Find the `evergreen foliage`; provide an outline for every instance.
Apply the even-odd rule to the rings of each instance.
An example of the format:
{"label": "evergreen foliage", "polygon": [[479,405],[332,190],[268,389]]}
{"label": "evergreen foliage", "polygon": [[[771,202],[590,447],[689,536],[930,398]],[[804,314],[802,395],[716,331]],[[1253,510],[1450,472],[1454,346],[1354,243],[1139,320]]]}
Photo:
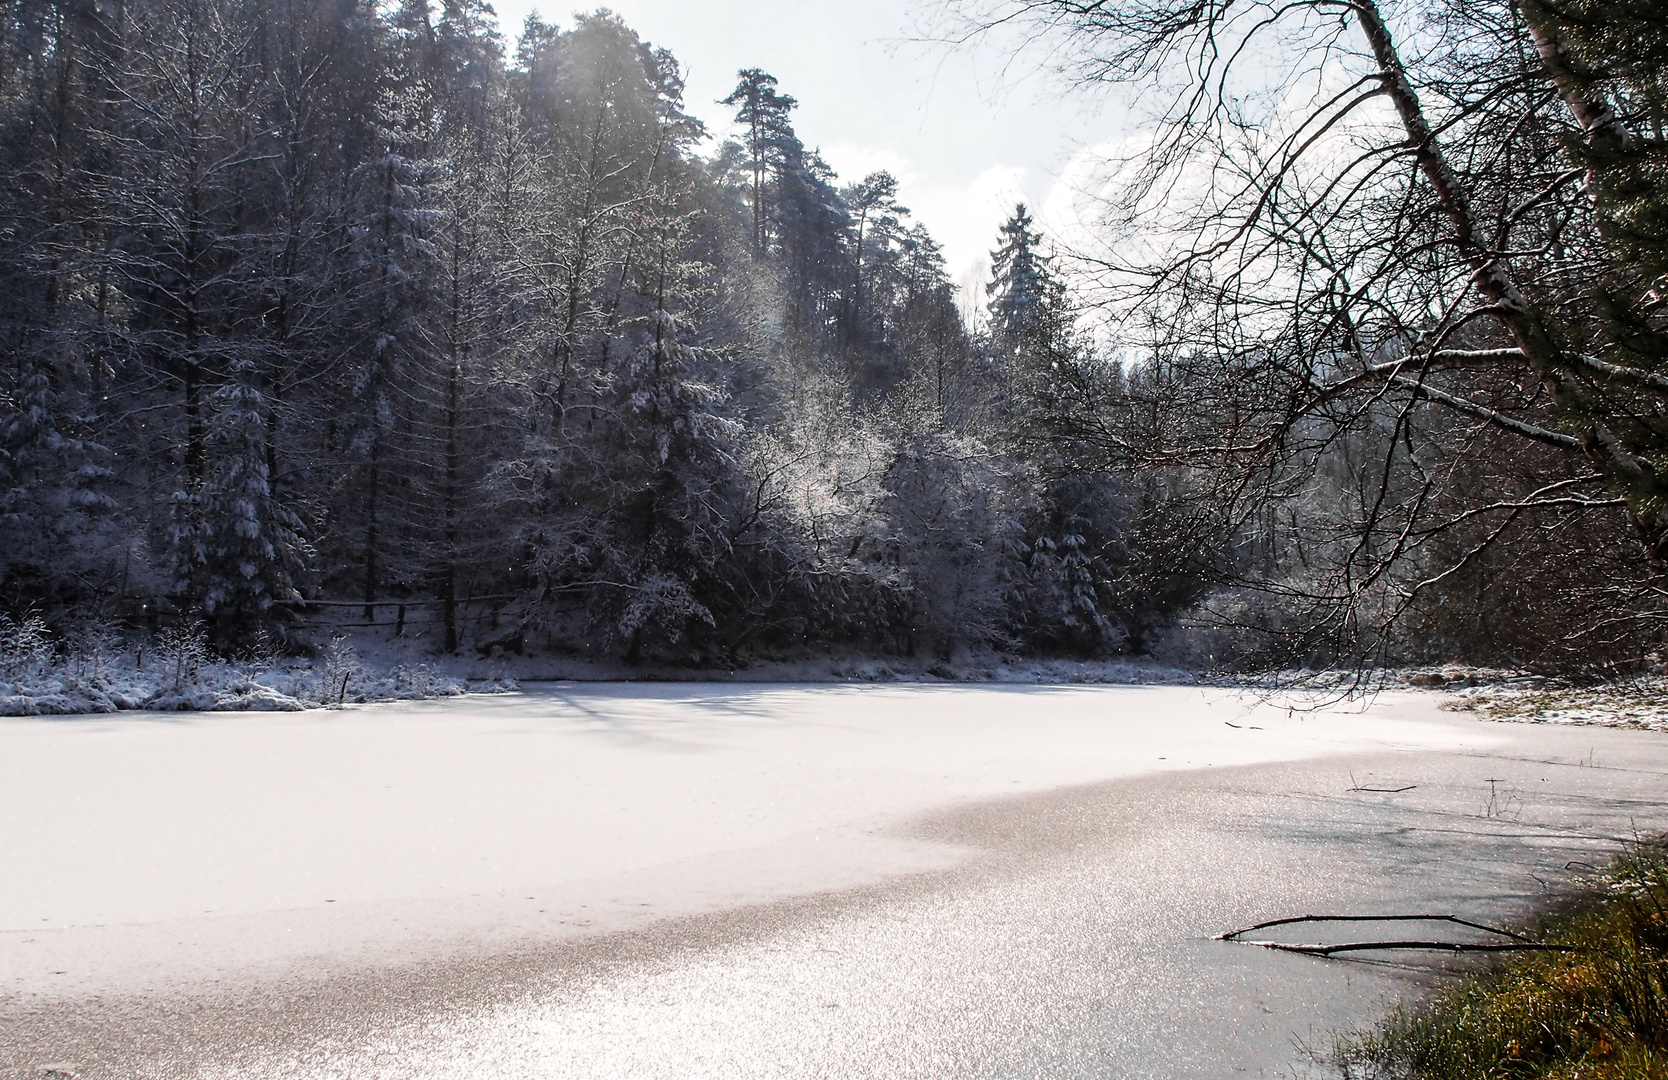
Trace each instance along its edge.
{"label": "evergreen foliage", "polygon": [[[293,634],[307,602],[331,601],[446,650],[525,646],[700,663],[832,643],[945,656],[982,646],[1085,655],[1178,648],[1177,615],[1277,627],[1338,616],[1302,608],[1329,580],[1359,581],[1369,542],[1335,561],[1337,538],[1246,493],[1340,515],[1373,486],[1373,454],[1410,443],[1408,424],[1363,403],[1343,435],[1317,435],[1283,411],[1319,376],[1275,334],[1223,352],[1171,337],[1112,346],[1088,333],[1049,243],[1024,205],[1000,229],[987,288],[988,333],[969,331],[938,246],[883,171],[844,184],[794,129],[795,100],[758,68],[737,73],[734,135],[706,156],[677,61],[606,10],[526,26],[506,45],[481,0],[5,0],[0,66],[0,605],[15,618],[203,627],[223,653]],[[1583,400],[1631,409],[1619,435],[1644,446],[1661,425],[1644,373],[1662,368],[1661,43],[1653,22],[1590,0],[1525,7],[1562,48],[1561,93],[1606,104],[1613,126],[1571,125],[1552,148],[1590,172],[1605,268],[1581,315],[1595,361],[1633,373]],[[1457,605],[1405,613],[1411,647],[1514,649],[1555,613],[1527,584],[1518,616],[1481,629]],[[1221,434],[1220,446],[1302,445],[1303,469],[1276,452],[1255,479],[1164,448]],[[1275,607],[1199,616],[1249,578],[1288,592]],[[1599,596],[1609,563],[1572,564],[1534,546],[1538,567]],[[1457,531],[1440,540],[1466,573],[1494,570]],[[1409,346],[1406,326],[1357,334],[1385,355]],[[1487,461],[1547,472],[1551,459],[1490,448]],[[1412,498],[1418,482],[1403,468],[1382,482],[1387,499]],[[1331,309],[1318,336],[1340,365],[1339,313]],[[1551,273],[1529,291],[1574,309]],[[1441,493],[1467,522],[1460,482]],[[1221,301],[1202,274],[1188,288]],[[1505,380],[1499,399],[1534,391]]]}

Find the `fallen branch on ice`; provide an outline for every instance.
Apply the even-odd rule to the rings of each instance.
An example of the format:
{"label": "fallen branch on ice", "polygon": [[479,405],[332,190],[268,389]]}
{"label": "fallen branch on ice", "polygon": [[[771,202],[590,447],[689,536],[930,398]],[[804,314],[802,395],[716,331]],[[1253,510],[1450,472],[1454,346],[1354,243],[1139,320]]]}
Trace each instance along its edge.
{"label": "fallen branch on ice", "polygon": [[[1272,920],[1217,935],[1214,939],[1282,951],[1324,956],[1347,952],[1402,950],[1419,950],[1455,952],[1572,951],[1572,947],[1537,942],[1518,933],[1449,915],[1413,914],[1409,915],[1349,915],[1337,916],[1307,915]],[[1442,922],[1477,930],[1509,939],[1503,942],[1442,941],[1422,939],[1376,940],[1325,944],[1299,943],[1246,939],[1242,935],[1285,925],[1330,922]]]}
{"label": "fallen branch on ice", "polygon": [[1394,793],[1400,793],[1415,789],[1418,785],[1412,784],[1394,788],[1363,786],[1356,781],[1352,771],[1350,775],[1351,785],[1346,791],[1351,792]]}

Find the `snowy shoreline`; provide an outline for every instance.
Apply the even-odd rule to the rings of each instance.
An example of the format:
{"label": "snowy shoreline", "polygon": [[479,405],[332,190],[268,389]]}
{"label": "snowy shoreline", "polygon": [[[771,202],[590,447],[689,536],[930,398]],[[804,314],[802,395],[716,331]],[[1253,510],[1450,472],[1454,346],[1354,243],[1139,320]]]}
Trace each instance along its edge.
{"label": "snowy shoreline", "polygon": [[0,625],[0,716],[82,715],[137,711],[172,712],[290,711],[516,691],[523,683],[858,684],[1217,686],[1254,692],[1295,690],[1347,698],[1392,688],[1454,696],[1442,707],[1487,720],[1641,728],[1668,731],[1668,676],[1651,675],[1587,686],[1569,685],[1519,671],[1454,665],[1334,671],[1287,671],[1248,677],[1215,675],[1147,659],[1081,660],[1025,657],[991,651],[963,654],[952,660],[831,650],[794,657],[756,658],[732,667],[599,660],[572,654],[432,654],[419,639],[334,636],[312,656],[264,656],[231,661],[213,656],[201,640],[179,632],[145,640],[102,637],[69,649],[51,639],[37,620]]}
{"label": "snowy shoreline", "polygon": [[974,664],[917,664],[895,658],[823,658],[816,660],[759,662],[732,669],[598,663],[559,657],[504,657],[487,660],[447,657],[381,662],[354,654],[349,660],[337,655],[256,662],[212,661],[182,673],[176,664],[71,655],[20,678],[0,679],[0,716],[66,715],[142,711],[289,711],[516,690],[522,683],[827,683],[907,683],[1057,685],[1194,685],[1203,681],[1196,674],[1167,666],[1129,661],[999,660]]}

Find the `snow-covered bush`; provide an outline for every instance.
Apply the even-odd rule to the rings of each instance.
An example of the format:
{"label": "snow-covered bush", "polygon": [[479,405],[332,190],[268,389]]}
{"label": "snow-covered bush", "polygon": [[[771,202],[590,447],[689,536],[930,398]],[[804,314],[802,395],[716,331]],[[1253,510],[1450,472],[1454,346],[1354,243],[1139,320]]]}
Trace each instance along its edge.
{"label": "snow-covered bush", "polygon": [[347,638],[336,634],[322,652],[318,681],[311,699],[321,704],[340,704],[346,702],[349,685],[360,672],[362,665],[357,652]]}
{"label": "snow-covered bush", "polygon": [[[471,689],[464,681],[440,673],[431,664],[398,664],[380,678],[366,684],[364,700],[421,699],[459,695]],[[487,692],[495,692],[503,687],[494,684]]]}
{"label": "snow-covered bush", "polygon": [[95,624],[82,627],[69,635],[64,651],[63,663],[79,678],[91,681],[103,679],[121,664],[123,655],[126,651],[123,639],[115,632],[104,626]]}
{"label": "snow-covered bush", "polygon": [[52,666],[54,649],[43,620],[37,615],[32,614],[19,620],[0,614],[0,675],[6,682],[21,682],[39,678]]}
{"label": "snow-covered bush", "polygon": [[202,667],[212,661],[212,654],[208,646],[205,633],[200,623],[194,621],[163,629],[156,639],[154,654],[172,688],[181,689],[196,681]]}
{"label": "snow-covered bush", "polygon": [[117,684],[108,671],[108,652],[102,636],[90,655],[74,651],[62,656],[42,619],[31,615],[20,620],[0,616],[0,715],[25,715],[75,713],[103,713],[138,707],[140,701],[131,691]]}
{"label": "snow-covered bush", "polygon": [[[214,656],[201,623],[189,622],[167,628],[148,640],[128,640],[105,628],[90,627],[55,641],[41,618],[0,618],[0,716],[99,713],[141,709],[169,711],[291,711],[339,704],[452,696],[470,691],[470,685],[406,654],[390,667],[365,661],[348,638],[338,635],[314,658],[284,658],[257,640],[235,661]],[[515,689],[513,682],[502,680],[475,688],[489,693]]]}

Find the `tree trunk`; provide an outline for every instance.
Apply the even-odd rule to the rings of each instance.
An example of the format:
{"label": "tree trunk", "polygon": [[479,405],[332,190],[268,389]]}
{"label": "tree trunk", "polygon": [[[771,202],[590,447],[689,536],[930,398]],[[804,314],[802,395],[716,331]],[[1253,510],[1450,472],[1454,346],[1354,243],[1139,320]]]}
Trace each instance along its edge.
{"label": "tree trunk", "polygon": [[457,549],[458,442],[459,402],[462,356],[467,347],[461,341],[460,257],[457,244],[453,248],[452,299],[450,309],[450,361],[447,384],[445,464],[443,498],[444,536],[444,560],[441,584],[445,651],[455,653],[458,646],[456,583],[458,554]]}
{"label": "tree trunk", "polygon": [[1578,366],[1566,350],[1559,328],[1541,307],[1528,300],[1482,236],[1464,189],[1445,156],[1403,66],[1393,38],[1374,0],[1358,0],[1354,9],[1380,69],[1383,84],[1398,113],[1421,172],[1430,185],[1449,224],[1459,254],[1472,269],[1475,284],[1553,399],[1555,417],[1580,440],[1586,457],[1609,478],[1612,487],[1627,500],[1632,526],[1653,563],[1668,566],[1668,487],[1648,463],[1629,451],[1615,433],[1593,418],[1593,408],[1580,384],[1569,377]]}
{"label": "tree trunk", "polygon": [[364,571],[363,588],[364,616],[367,621],[373,620],[378,581],[378,501],[381,471],[380,466],[380,438],[373,441],[367,490],[367,520],[364,547]]}

